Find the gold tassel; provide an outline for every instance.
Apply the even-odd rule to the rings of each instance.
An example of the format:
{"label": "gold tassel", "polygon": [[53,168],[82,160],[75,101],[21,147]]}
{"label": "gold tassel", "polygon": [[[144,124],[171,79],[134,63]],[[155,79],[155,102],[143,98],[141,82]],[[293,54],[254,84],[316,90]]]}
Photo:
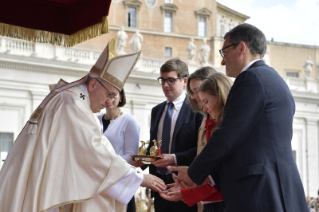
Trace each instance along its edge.
{"label": "gold tassel", "polygon": [[15,38],[21,39],[34,42],[45,43],[49,43],[54,45],[58,45],[66,47],[70,47],[85,41],[109,32],[108,27],[108,18],[109,17],[105,16],[102,18],[102,22],[86,28],[79,31],[71,35],[67,35],[58,33],[51,32],[39,30],[25,28],[23,27],[0,23],[0,35]]}
{"label": "gold tassel", "polygon": [[108,17],[106,16],[105,15],[102,19],[102,26],[101,33],[104,34],[108,33],[109,32]]}
{"label": "gold tassel", "polygon": [[116,56],[116,44],[117,36],[116,36],[110,40],[109,43],[109,55],[108,60],[109,60]]}
{"label": "gold tassel", "polygon": [[65,212],[64,209],[64,207],[62,206],[59,207],[59,212]]}
{"label": "gold tassel", "polygon": [[28,121],[27,130],[27,134],[34,134],[34,136],[37,132],[37,122],[32,121]]}
{"label": "gold tassel", "polygon": [[34,124],[28,123],[27,128],[27,134],[32,134]]}

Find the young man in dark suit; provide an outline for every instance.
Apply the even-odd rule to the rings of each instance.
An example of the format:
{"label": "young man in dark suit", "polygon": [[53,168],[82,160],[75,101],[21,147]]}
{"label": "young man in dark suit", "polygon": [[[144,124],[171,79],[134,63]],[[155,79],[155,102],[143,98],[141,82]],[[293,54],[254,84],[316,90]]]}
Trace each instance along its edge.
{"label": "young man in dark suit", "polygon": [[[178,58],[174,58],[165,62],[160,69],[160,76],[158,80],[161,85],[167,100],[156,106],[152,109],[151,116],[150,143],[148,150],[153,146],[153,140],[162,140],[162,145],[161,147],[163,159],[158,160],[149,166],[150,173],[159,177],[164,180],[165,183],[173,183],[172,174],[165,168],[168,166],[186,166],[190,165],[196,155],[197,149],[197,144],[198,130],[200,126],[202,118],[201,114],[192,111],[185,93],[184,89],[187,84],[187,78],[189,74],[187,65]],[[156,212],[189,212],[197,211],[197,206],[189,207],[183,202],[171,202],[164,199],[157,193],[153,194],[155,198],[154,203]]]}
{"label": "young man in dark suit", "polygon": [[189,184],[195,183],[199,186],[208,175],[220,174],[220,184],[226,212],[240,211],[247,212],[273,212],[304,212],[308,211],[304,191],[298,170],[293,157],[291,146],[293,119],[295,108],[294,100],[288,86],[277,72],[265,64],[262,59],[266,51],[267,43],[264,34],[254,26],[247,24],[241,24],[226,33],[224,43],[220,53],[223,58],[221,64],[226,66],[226,72],[228,76],[236,78],[225,105],[223,121],[220,127],[215,131],[202,152],[194,161],[189,168],[179,167],[179,179]]}

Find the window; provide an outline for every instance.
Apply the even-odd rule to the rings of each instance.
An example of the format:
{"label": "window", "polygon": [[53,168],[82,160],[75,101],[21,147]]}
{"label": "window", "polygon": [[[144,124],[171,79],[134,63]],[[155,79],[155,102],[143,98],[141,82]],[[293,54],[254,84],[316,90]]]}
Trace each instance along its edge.
{"label": "window", "polygon": [[13,145],[13,133],[0,133],[0,170],[7,156]]}
{"label": "window", "polygon": [[165,12],[164,23],[164,32],[172,32],[172,13],[170,12]]}
{"label": "window", "polygon": [[299,78],[299,73],[295,72],[286,72],[286,76],[288,77]]}
{"label": "window", "polygon": [[165,56],[170,57],[172,56],[172,48],[170,47],[165,47]]}
{"label": "window", "polygon": [[209,36],[209,31],[210,19],[212,12],[206,8],[201,8],[194,11],[198,22],[197,26],[198,32],[197,32],[199,36]]}
{"label": "window", "polygon": [[136,28],[134,27],[136,27],[136,8],[134,7],[128,7],[128,27]]}
{"label": "window", "polygon": [[168,3],[167,3],[160,5],[161,13],[163,16],[163,31],[165,32],[169,32],[169,33],[174,31],[174,17],[176,14],[177,9],[178,11],[178,7],[176,5]]}
{"label": "window", "polygon": [[206,18],[204,17],[199,17],[198,31],[198,35],[201,36],[206,36]]}
{"label": "window", "polygon": [[127,27],[134,28],[138,28],[139,14],[139,10],[142,4],[143,3],[137,0],[124,0],[126,1],[122,1],[126,10],[126,23],[125,23]]}

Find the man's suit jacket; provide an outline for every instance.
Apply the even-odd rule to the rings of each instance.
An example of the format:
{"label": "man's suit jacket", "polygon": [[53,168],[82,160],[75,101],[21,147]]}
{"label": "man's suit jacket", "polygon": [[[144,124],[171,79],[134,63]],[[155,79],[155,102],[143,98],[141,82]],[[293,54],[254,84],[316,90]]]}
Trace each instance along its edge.
{"label": "man's suit jacket", "polygon": [[293,117],[295,110],[295,102],[287,85],[275,70],[267,66],[263,61],[259,59],[237,77],[227,99],[224,111],[224,117],[220,127],[216,130],[201,153],[194,161],[188,169],[189,177],[197,184],[201,184],[208,175],[218,172],[220,177],[220,184],[226,212],[240,211],[251,212],[279,212],[283,211],[296,212],[307,211],[304,191],[297,167],[293,157],[291,146]]}
{"label": "man's suit jacket", "polygon": [[[202,114],[192,111],[187,97],[186,96],[180,112],[175,126],[171,144],[171,154],[175,154],[178,166],[189,166],[192,162],[196,156],[197,152],[197,144],[198,130],[201,124],[202,118],[203,118]],[[150,142],[148,150],[153,146],[153,139],[157,140],[157,135],[159,122],[166,104],[166,101],[158,105],[153,108],[151,114]],[[157,169],[154,165],[150,165],[149,169],[151,174],[157,174]]]}

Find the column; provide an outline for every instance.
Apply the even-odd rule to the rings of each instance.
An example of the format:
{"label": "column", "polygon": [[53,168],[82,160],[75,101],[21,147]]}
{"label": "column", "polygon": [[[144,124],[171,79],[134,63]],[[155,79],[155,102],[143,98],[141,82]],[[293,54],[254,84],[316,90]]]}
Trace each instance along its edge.
{"label": "column", "polygon": [[318,131],[319,127],[318,122],[319,124],[318,119],[307,118],[306,121],[306,131],[307,153],[307,159],[308,187],[308,193],[310,197],[317,197],[318,193],[319,185],[319,150]]}

